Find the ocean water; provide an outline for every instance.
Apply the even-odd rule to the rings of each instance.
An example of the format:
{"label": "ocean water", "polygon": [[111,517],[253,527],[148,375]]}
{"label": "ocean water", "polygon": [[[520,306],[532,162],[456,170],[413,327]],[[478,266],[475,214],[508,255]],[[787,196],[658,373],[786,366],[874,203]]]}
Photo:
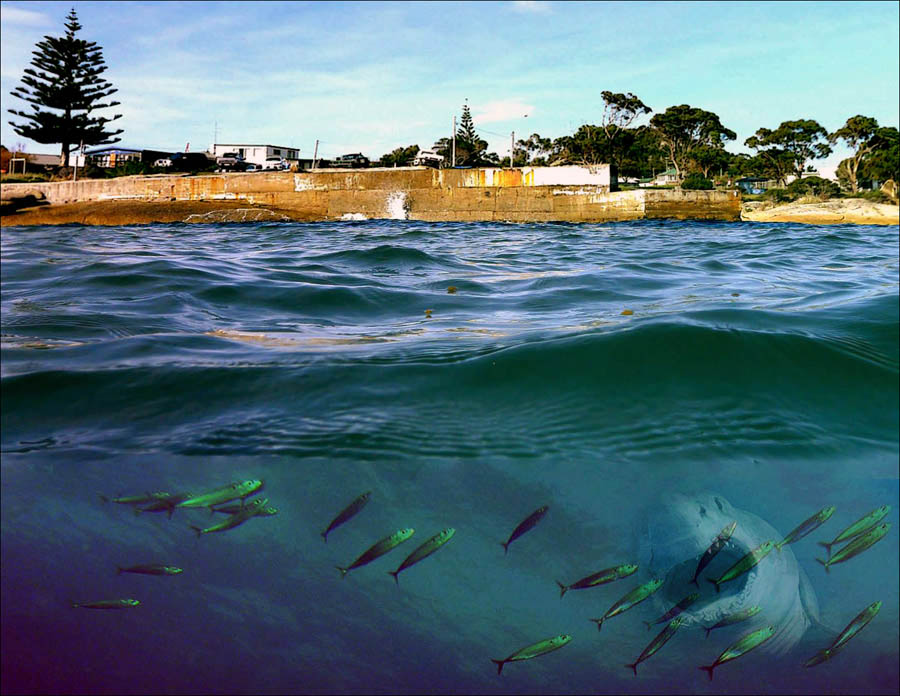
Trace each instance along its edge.
{"label": "ocean water", "polygon": [[[2,692],[7,693],[799,693],[897,693],[898,679],[898,229],[889,227],[658,221],[605,224],[501,224],[363,220],[331,223],[5,228],[2,233]],[[226,519],[203,510],[178,508],[170,518],[99,498],[159,491],[192,493],[256,477],[278,514],[198,538],[189,527]],[[887,537],[855,558],[823,569],[823,542],[882,504],[891,506]],[[828,504],[837,510],[822,526],[716,590],[711,582],[755,545],[780,538]],[[685,623],[654,656],[629,669],[665,623],[645,627],[691,591],[702,597],[684,612]],[[875,600],[884,603],[875,618],[832,659],[811,669],[802,665]],[[713,681],[701,670],[747,632],[771,624],[778,633],[759,648],[715,668]],[[629,578],[561,595],[558,586],[627,562],[640,566]],[[377,541],[407,526],[416,532],[397,549],[342,576],[340,572]],[[731,520],[739,523],[732,539],[704,571],[697,589],[688,582],[706,546]],[[567,646],[530,660],[493,665],[531,643],[562,634],[572,636]],[[665,584],[647,600],[596,625],[618,599],[655,577]],[[457,533],[437,552],[390,578],[410,552],[447,526]],[[175,577],[117,574],[117,566],[164,562],[185,569]],[[321,532],[350,501],[371,490],[368,505],[323,540]],[[761,614],[741,624],[704,632],[719,617],[753,601]],[[73,608],[71,603],[129,597],[141,605],[115,612]],[[515,526],[544,504],[550,509],[536,525],[503,549]]]}

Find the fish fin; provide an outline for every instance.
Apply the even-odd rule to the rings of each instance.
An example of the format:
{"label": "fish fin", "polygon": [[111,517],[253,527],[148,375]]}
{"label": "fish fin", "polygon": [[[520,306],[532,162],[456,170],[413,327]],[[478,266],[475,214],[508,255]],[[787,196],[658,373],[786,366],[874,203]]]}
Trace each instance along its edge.
{"label": "fish fin", "polygon": [[829,570],[830,558],[828,562],[822,560],[818,558],[814,559],[823,565],[826,571],[826,573],[829,573]]}
{"label": "fish fin", "polygon": [[602,624],[606,617],[602,617],[604,618],[596,619],[593,618],[589,620],[597,623],[598,631],[600,631],[602,627]]}
{"label": "fish fin", "polygon": [[626,664],[625,666],[629,668],[633,668],[634,674],[635,678],[637,675],[636,667],[638,663],[636,662],[631,664]]}
{"label": "fish fin", "polygon": [[713,671],[715,667],[715,665],[710,665],[712,666],[701,666],[697,668],[708,672],[709,678],[711,682],[713,678]]}
{"label": "fish fin", "polygon": [[394,578],[397,585],[399,585],[399,583],[398,576],[400,571],[396,571],[388,571],[388,574],[392,575]]}
{"label": "fish fin", "polygon": [[560,598],[562,598],[568,589],[568,587],[561,582],[560,581],[556,581],[560,588]]}
{"label": "fish fin", "polygon": [[198,539],[200,537],[202,533],[202,529],[199,527],[192,525],[190,525],[191,530],[192,528],[196,533]]}
{"label": "fish fin", "polygon": [[344,579],[349,571],[349,568],[345,568],[337,566],[336,567],[341,573],[341,578]]}
{"label": "fish fin", "polygon": [[491,658],[491,661],[498,665],[498,674],[501,674],[504,663],[505,665],[505,660],[498,660]]}
{"label": "fish fin", "polygon": [[715,580],[714,580],[707,578],[708,582],[713,583],[716,587],[716,592],[718,593],[720,592],[720,588],[719,583]]}

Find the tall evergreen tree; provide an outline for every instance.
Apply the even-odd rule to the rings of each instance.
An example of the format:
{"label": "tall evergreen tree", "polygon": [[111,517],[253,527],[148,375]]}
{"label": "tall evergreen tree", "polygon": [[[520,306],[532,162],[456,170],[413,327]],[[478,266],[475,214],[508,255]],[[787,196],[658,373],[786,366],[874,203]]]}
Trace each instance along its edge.
{"label": "tall evergreen tree", "polygon": [[68,166],[70,148],[83,142],[85,146],[117,143],[123,130],[106,130],[106,124],[119,118],[121,114],[110,117],[92,116],[93,111],[119,105],[119,101],[101,102],[118,90],[99,76],[108,69],[102,57],[102,49],[95,43],[76,38],[75,34],[82,28],[73,8],[67,17],[66,34],[61,37],[45,36],[43,41],[37,43],[30,66],[24,70],[23,85],[12,90],[11,94],[32,104],[32,110],[27,112],[10,109],[10,113],[25,118],[29,123],[9,122],[17,134],[40,143],[61,143],[60,165]]}

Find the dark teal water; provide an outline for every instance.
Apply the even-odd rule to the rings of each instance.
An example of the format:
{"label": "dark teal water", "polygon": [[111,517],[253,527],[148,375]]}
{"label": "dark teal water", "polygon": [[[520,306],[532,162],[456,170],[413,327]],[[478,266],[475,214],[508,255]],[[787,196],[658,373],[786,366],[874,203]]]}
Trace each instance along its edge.
{"label": "dark teal water", "polygon": [[[893,227],[651,221],[597,225],[522,225],[367,221],[312,224],[4,228],[2,235],[2,534],[3,692],[152,693],[598,693],[892,693],[898,688],[898,229]],[[560,597],[555,579],[570,583],[601,568],[640,560],[644,521],[673,494],[700,496],[713,491],[785,534],[826,504],[838,508],[827,526],[788,548],[813,587],[820,614],[787,655],[756,652],[717,668],[713,683],[699,670],[743,634],[740,625],[712,633],[685,628],[634,674],[628,668],[655,634],[642,625],[666,610],[647,601],[598,630],[589,620],[651,574],[647,563],[630,579]],[[204,511],[137,515],[96,495],[201,489],[258,477],[279,514],[196,540],[188,526],[210,518]],[[876,547],[824,573],[817,544],[884,503],[894,528]],[[883,600],[879,616],[830,662],[808,670],[801,665],[866,605]],[[412,541],[342,580],[333,566],[349,564],[371,544],[401,527],[416,527]],[[489,660],[562,632],[574,640],[556,653],[497,669]],[[400,575],[399,589],[388,575],[419,544],[448,525],[458,530],[446,548]],[[370,505],[323,543],[319,533],[350,499],[373,490]],[[186,568],[178,577],[116,576],[116,565],[169,562]],[[135,596],[143,605],[121,613],[75,610],[69,602]],[[524,516],[548,503],[548,516],[504,553],[500,545]]]}

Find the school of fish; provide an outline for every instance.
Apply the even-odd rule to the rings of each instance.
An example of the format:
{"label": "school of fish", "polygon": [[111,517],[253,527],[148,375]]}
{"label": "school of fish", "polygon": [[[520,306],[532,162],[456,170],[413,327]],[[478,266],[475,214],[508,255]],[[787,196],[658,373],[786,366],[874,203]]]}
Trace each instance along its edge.
{"label": "school of fish", "polygon": [[[102,501],[131,506],[136,513],[165,511],[170,519],[177,509],[203,509],[228,515],[208,527],[190,524],[197,536],[233,529],[254,518],[276,515],[278,510],[268,504],[268,498],[248,499],[263,488],[263,481],[254,479],[225,485],[199,494],[156,492],[111,498],[101,495]],[[816,559],[829,573],[831,566],[851,560],[885,537],[892,525],[881,522],[892,507],[885,504],[856,520],[828,542],[817,542],[827,550],[826,560]],[[796,527],[780,541],[770,539],[747,553],[716,577],[705,576],[719,592],[722,585],[748,573],[773,551],[779,554],[785,545],[796,543],[817,529],[831,518],[837,508],[826,506]],[[686,595],[656,619],[644,622],[650,630],[654,625],[666,624],[628,667],[637,677],[637,666],[659,652],[685,623],[683,613],[701,596],[696,592]],[[745,634],[733,641],[708,665],[698,666],[712,681],[715,669],[756,649],[778,633],[778,626],[771,624]],[[833,641],[803,663],[808,668],[833,659],[879,612],[882,602],[876,601],[861,611]],[[375,542],[345,566],[337,566],[342,580],[351,571],[371,563],[410,539],[415,533],[415,528],[407,527],[395,531]],[[636,585],[613,603],[601,617],[590,619],[600,630],[605,622],[632,609],[658,591],[664,584],[663,578],[655,577]],[[568,591],[596,588],[630,577],[639,570],[638,564],[624,563],[589,574],[569,585],[557,580],[561,599]],[[407,555],[395,570],[388,572],[399,586],[399,574],[433,555],[455,537],[456,528],[446,527],[433,535]],[[571,642],[572,635],[562,634],[534,642],[513,652],[505,658],[491,659],[500,675],[505,664],[528,660],[556,651]],[[731,522],[717,535],[699,558],[691,583],[699,587],[698,580],[730,541],[738,522]],[[368,491],[356,497],[335,516],[321,534],[327,544],[328,535],[358,515],[370,501],[372,492]],[[533,529],[548,514],[549,506],[544,505],[525,517],[501,544],[506,555],[512,543]],[[702,626],[708,639],[712,631],[741,623],[765,611],[765,606],[753,606],[725,616],[712,626]],[[169,576],[181,574],[183,569],[171,565],[150,563],[117,568],[117,573]],[[126,609],[140,606],[141,602],[133,597],[72,602],[73,607],[93,609]],[[842,548],[832,553],[832,548],[842,544]]]}

